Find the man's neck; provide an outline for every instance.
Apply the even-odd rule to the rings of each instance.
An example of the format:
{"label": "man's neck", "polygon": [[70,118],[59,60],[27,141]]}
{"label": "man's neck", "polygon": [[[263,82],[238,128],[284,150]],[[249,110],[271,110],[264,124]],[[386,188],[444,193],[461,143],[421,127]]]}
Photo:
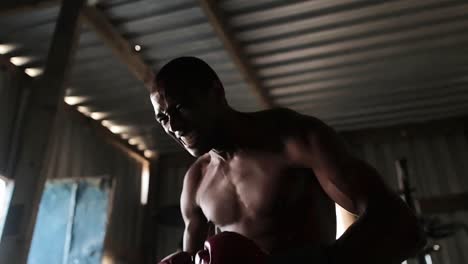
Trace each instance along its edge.
{"label": "man's neck", "polygon": [[249,133],[247,129],[251,128],[252,124],[248,114],[239,112],[229,108],[223,116],[223,118],[219,123],[218,137],[215,146],[212,150],[218,155],[225,159],[228,159],[234,155],[238,151],[247,145],[249,140]]}
{"label": "man's neck", "polygon": [[210,152],[210,156],[213,158],[215,158],[226,162],[227,161],[231,160],[234,156],[235,152],[221,151],[217,151],[219,150],[212,149]]}

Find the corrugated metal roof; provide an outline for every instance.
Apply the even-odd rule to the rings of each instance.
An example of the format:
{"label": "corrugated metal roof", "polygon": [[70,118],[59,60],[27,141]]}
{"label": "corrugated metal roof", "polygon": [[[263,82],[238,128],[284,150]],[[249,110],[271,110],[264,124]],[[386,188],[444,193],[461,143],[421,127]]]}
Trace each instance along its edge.
{"label": "corrugated metal roof", "polygon": [[220,4],[236,37],[241,43],[251,64],[255,66],[264,86],[278,104],[312,115],[318,116],[341,130],[378,126],[440,118],[468,113],[466,86],[468,26],[468,4],[464,1],[441,1],[437,0],[413,1],[262,1],[227,0]]}
{"label": "corrugated metal roof", "polygon": [[75,57],[70,80],[70,86],[67,90],[67,96],[79,98],[79,103],[74,105],[85,114],[95,113],[93,117],[111,130],[119,134],[123,134],[125,138],[132,139],[132,144],[136,144],[142,149],[156,149],[157,143],[152,137],[152,132],[154,120],[152,113],[152,108],[147,93],[142,84],[112,52],[106,44],[98,37],[94,31],[84,24]]}
{"label": "corrugated metal roof", "polygon": [[219,75],[224,84],[227,94],[244,94],[241,100],[228,96],[228,100],[236,107],[246,111],[258,109],[258,103],[248,89],[239,72],[224,49],[222,44],[216,35],[196,0],[161,0],[157,1],[144,0],[134,2],[114,3],[114,1],[108,1],[103,4],[104,11],[131,43],[142,45],[142,55],[156,70],[172,59],[181,56],[195,56],[203,59],[212,66]]}
{"label": "corrugated metal roof", "polygon": [[45,60],[49,49],[50,43],[55,25],[55,21],[58,15],[59,7],[55,5],[18,14],[16,13],[0,16],[0,44],[5,44],[12,45],[14,48],[6,55],[9,57],[27,57],[28,59],[25,63],[18,66],[24,69],[31,67],[43,68],[45,64]]}
{"label": "corrugated metal roof", "polygon": [[[258,109],[258,103],[252,95],[215,34],[196,1],[108,1],[101,8],[131,44],[138,44],[142,46],[141,56],[156,70],[173,58],[184,55],[197,56],[207,61],[219,74],[226,87],[226,93],[230,102],[238,108],[249,111]],[[142,148],[164,152],[180,151],[179,147],[170,139],[154,121],[154,116],[147,92],[140,81],[135,78],[124,64],[118,60],[96,33],[84,24],[82,28],[66,95],[77,100],[74,106],[87,115],[94,113],[94,117],[110,128],[136,143]],[[59,9],[58,4],[30,11],[1,17],[0,39],[2,43],[15,44],[15,49],[6,55],[10,56],[27,56],[32,58],[23,67],[44,67],[47,54]]]}
{"label": "corrugated metal roof", "polygon": [[[239,43],[261,83],[277,104],[321,118],[341,131],[443,118],[468,114],[468,94],[466,90],[468,61],[466,44],[468,40],[468,2],[460,0],[407,0],[389,1],[331,0],[309,1],[257,0],[226,0],[217,2],[228,24],[228,30]],[[208,62],[219,74],[225,86],[228,100],[234,108],[244,111],[254,111],[260,109],[259,101],[248,88],[241,73],[228,54],[197,0],[108,0],[98,6],[130,44],[142,46],[140,55],[155,71],[172,58],[187,55],[200,57]],[[117,126],[127,127],[129,136],[137,138],[147,148],[165,152],[179,149],[154,122],[152,110],[142,83],[135,78],[91,29],[83,27],[67,95],[85,98],[77,106],[92,112],[103,113],[100,117]],[[0,17],[0,42],[20,45],[7,56],[33,56],[23,67],[43,67],[58,10],[56,5],[22,13]]]}

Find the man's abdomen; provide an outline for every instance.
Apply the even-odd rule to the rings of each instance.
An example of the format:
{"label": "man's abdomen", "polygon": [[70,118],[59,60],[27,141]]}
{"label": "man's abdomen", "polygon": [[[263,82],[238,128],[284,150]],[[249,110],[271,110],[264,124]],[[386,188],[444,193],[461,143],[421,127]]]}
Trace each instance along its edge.
{"label": "man's abdomen", "polygon": [[219,226],[222,231],[230,231],[239,233],[255,241],[264,250],[269,253],[279,251],[288,250],[307,245],[321,246],[328,245],[334,242],[336,230],[336,222],[335,207],[333,202],[322,191],[318,190],[319,186],[308,186],[312,190],[305,195],[297,196],[287,202],[279,201],[269,210],[264,208],[253,213],[255,214],[240,211],[241,216],[237,221],[227,225],[223,225]]}

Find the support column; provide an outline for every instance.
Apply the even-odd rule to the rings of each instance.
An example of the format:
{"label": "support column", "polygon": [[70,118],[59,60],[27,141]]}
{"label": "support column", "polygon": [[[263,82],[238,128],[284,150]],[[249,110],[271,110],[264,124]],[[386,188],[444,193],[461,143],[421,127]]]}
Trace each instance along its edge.
{"label": "support column", "polygon": [[26,263],[35,223],[38,207],[46,177],[44,167],[47,148],[57,111],[63,102],[65,84],[73,56],[78,37],[80,11],[85,1],[81,0],[67,1],[63,0],[48,55],[44,74],[33,83],[24,120],[24,125],[19,138],[18,156],[12,158],[16,161],[10,173],[15,181],[15,187],[9,212],[6,220],[4,236],[0,245],[0,263],[19,264]]}
{"label": "support column", "polygon": [[158,176],[160,171],[158,157],[151,160],[150,167],[150,177],[148,195],[148,200],[146,205],[144,208],[144,227],[145,231],[143,234],[143,246],[144,262],[145,264],[156,263],[157,259],[157,232],[158,224],[156,220],[156,216],[158,204],[158,198],[157,196],[159,184],[158,180],[159,180]]}

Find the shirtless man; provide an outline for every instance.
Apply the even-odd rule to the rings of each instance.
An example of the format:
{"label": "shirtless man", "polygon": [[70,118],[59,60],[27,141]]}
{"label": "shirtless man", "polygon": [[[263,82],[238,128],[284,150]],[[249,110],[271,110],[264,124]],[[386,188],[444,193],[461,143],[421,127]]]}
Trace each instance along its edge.
{"label": "shirtless man", "polygon": [[[214,226],[222,232],[228,231],[237,233],[253,241],[260,250],[268,256],[293,255],[305,248],[300,254],[310,254],[310,263],[318,263],[317,253],[326,252],[326,263],[399,263],[419,250],[425,242],[416,218],[406,206],[383,182],[375,169],[351,155],[333,130],[318,119],[300,114],[288,109],[280,108],[251,113],[242,113],[231,108],[226,101],[223,87],[215,72],[204,62],[196,58],[182,57],[171,61],[162,68],[158,74],[152,89],[151,98],[157,120],[168,134],[192,155],[198,158],[186,174],[181,197],[181,209],[185,224],[183,250],[192,255],[203,248],[204,243]],[[338,240],[335,239],[336,229],[335,203],[360,217]],[[177,260],[178,253],[166,259],[166,263],[182,263]]]}

